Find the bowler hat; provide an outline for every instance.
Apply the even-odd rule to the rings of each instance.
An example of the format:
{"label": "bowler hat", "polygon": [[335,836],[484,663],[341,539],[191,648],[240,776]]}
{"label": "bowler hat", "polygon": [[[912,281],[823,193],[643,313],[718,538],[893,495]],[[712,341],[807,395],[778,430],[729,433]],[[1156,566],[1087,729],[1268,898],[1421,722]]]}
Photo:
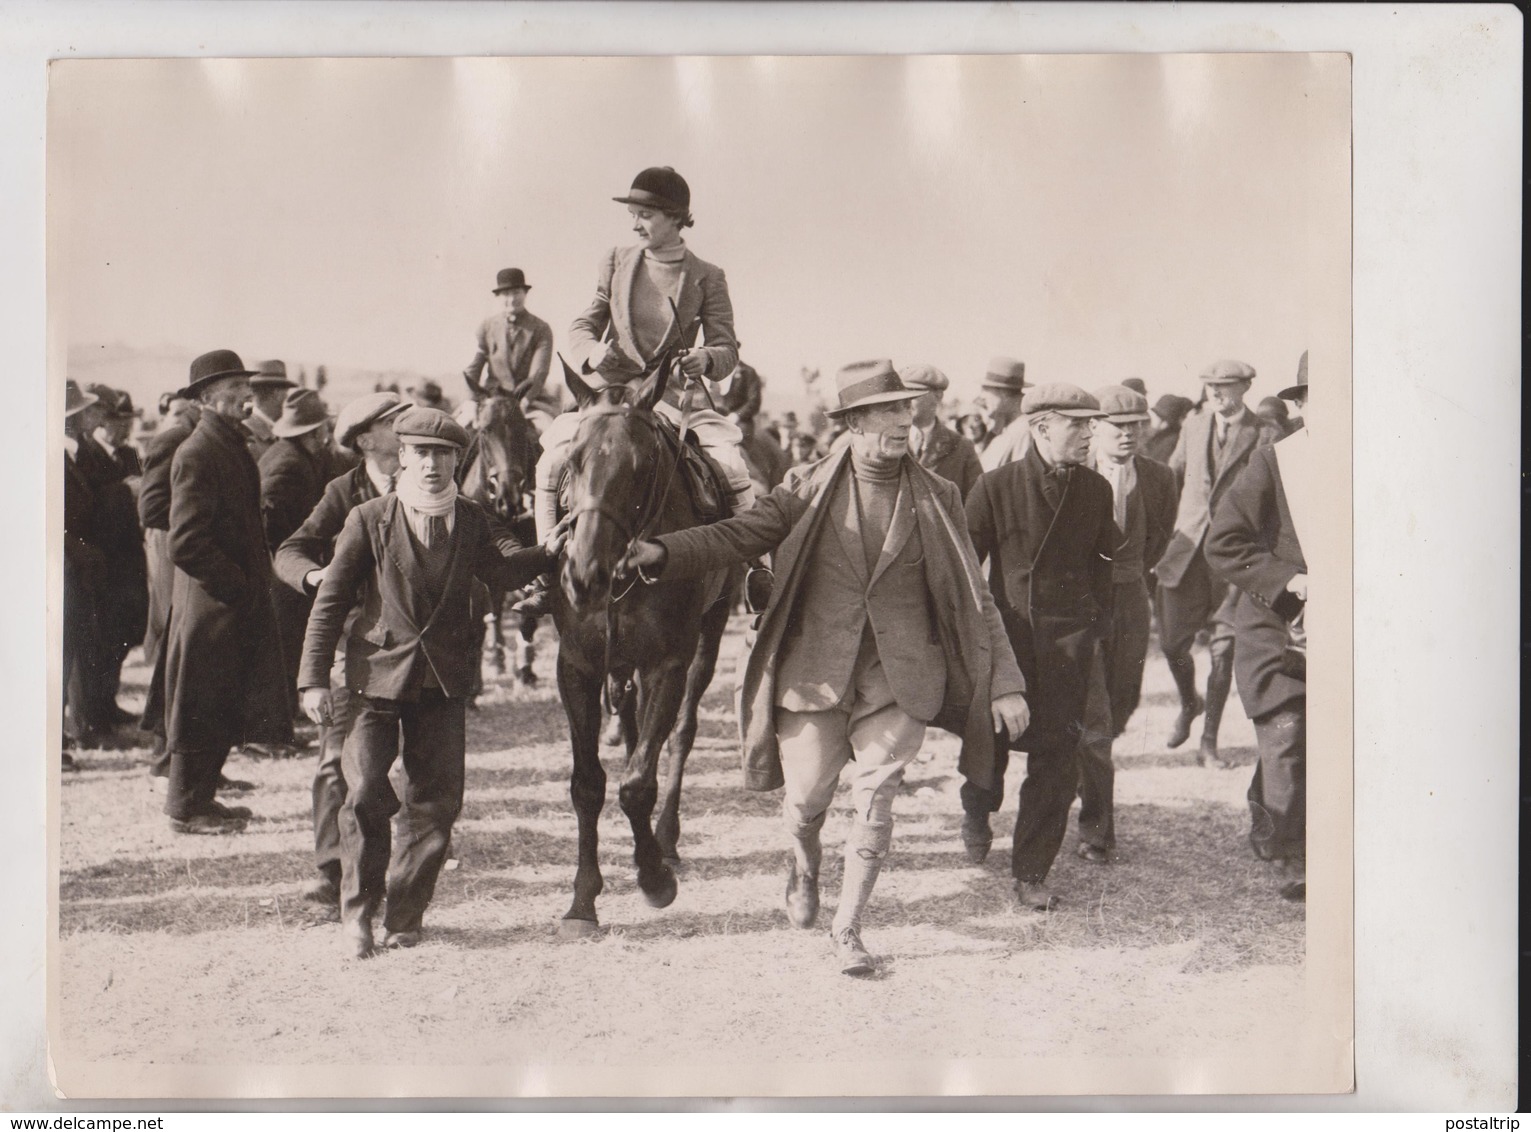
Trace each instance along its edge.
{"label": "bowler hat", "polygon": [[1125,385],[1111,385],[1095,390],[1093,394],[1105,419],[1113,423],[1122,424],[1138,421],[1148,421],[1150,417],[1147,400],[1142,394]]}
{"label": "bowler hat", "polygon": [[285,397],[280,418],[272,428],[273,435],[279,438],[289,438],[306,434],[325,424],[328,418],[326,408],[317,391],[307,389],[295,388]]}
{"label": "bowler hat", "polygon": [[898,368],[898,375],[904,384],[910,388],[925,391],[945,392],[949,385],[949,381],[946,375],[936,367],[926,364],[916,364]]}
{"label": "bowler hat", "polygon": [[889,359],[878,359],[853,363],[842,368],[836,373],[836,386],[839,402],[837,407],[825,409],[826,416],[835,418],[854,408],[912,400],[924,394],[924,389],[911,389],[905,386]]}
{"label": "bowler hat", "polygon": [[531,290],[531,285],[526,282],[522,268],[506,268],[500,270],[497,274],[495,287],[493,293],[498,295],[510,290],[518,289]]}
{"label": "bowler hat", "polygon": [[1195,405],[1190,399],[1174,394],[1163,394],[1153,406],[1153,411],[1171,427],[1178,426]]}
{"label": "bowler hat", "polygon": [[337,442],[348,449],[353,447],[354,440],[378,421],[410,407],[395,392],[383,391],[365,395],[350,402],[342,408],[336,420],[335,431]]}
{"label": "bowler hat", "polygon": [[1296,383],[1280,391],[1277,396],[1285,400],[1293,400],[1307,397],[1308,377],[1308,351],[1305,350],[1300,358]]}
{"label": "bowler hat", "polygon": [[670,166],[647,168],[637,174],[627,195],[611,198],[617,202],[685,213],[689,211],[690,201],[690,191],[686,180]]}
{"label": "bowler hat", "polygon": [[418,406],[412,406],[399,414],[394,425],[396,435],[404,442],[416,444],[445,445],[461,449],[467,447],[469,440],[467,432],[449,414],[437,409]]}
{"label": "bowler hat", "polygon": [[1024,377],[1025,369],[1023,362],[1004,356],[996,356],[990,360],[982,385],[985,388],[1015,392],[1020,392],[1027,387]]}
{"label": "bowler hat", "polygon": [[96,403],[98,399],[94,394],[82,391],[77,382],[73,380],[66,380],[66,389],[65,418],[69,417]]}
{"label": "bowler hat", "polygon": [[296,388],[296,384],[287,377],[285,363],[279,359],[258,362],[251,383],[252,387],[271,388],[277,387]]}
{"label": "bowler hat", "polygon": [[1253,380],[1257,372],[1245,363],[1234,360],[1222,360],[1215,363],[1200,375],[1200,380],[1207,384],[1231,384],[1236,382]]}
{"label": "bowler hat", "polygon": [[1065,416],[1077,418],[1098,418],[1103,416],[1099,402],[1086,391],[1076,386],[1065,383],[1049,383],[1028,389],[1022,404],[1022,412],[1029,416],[1052,412]]}
{"label": "bowler hat", "polygon": [[1128,377],[1119,384],[1142,395],[1146,398],[1147,394],[1146,384],[1143,379],[1136,377]]}
{"label": "bowler hat", "polygon": [[214,350],[199,356],[192,361],[189,373],[190,379],[183,392],[185,396],[196,397],[208,386],[217,381],[235,377],[252,377],[256,371],[248,370],[236,352],[228,350]]}

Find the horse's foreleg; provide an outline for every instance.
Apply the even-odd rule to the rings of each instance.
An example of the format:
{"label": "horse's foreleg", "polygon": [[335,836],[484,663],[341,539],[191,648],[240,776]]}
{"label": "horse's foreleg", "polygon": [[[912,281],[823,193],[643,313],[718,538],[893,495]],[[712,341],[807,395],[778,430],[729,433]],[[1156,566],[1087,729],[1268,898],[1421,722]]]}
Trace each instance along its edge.
{"label": "horse's foreleg", "polygon": [[696,737],[700,703],[713,678],[724,632],[732,603],[726,595],[704,614],[696,652],[688,669],[684,693],[669,743],[665,769],[664,800],[654,829],[663,858],[672,865],[679,864],[678,845],[680,833],[679,808],[685,766]]}
{"label": "horse's foreleg", "polygon": [[659,667],[640,673],[637,688],[638,714],[638,734],[636,746],[628,756],[619,793],[621,805],[632,827],[634,839],[634,858],[639,886],[648,902],[655,907],[665,907],[675,899],[677,887],[674,871],[664,860],[651,825],[651,818],[658,794],[657,772],[659,752],[675,722],[676,713],[684,692],[685,674],[679,663],[667,661]]}
{"label": "horse's foreleg", "polygon": [[573,758],[570,792],[578,823],[578,862],[571,905],[560,924],[560,935],[566,938],[576,938],[593,934],[598,926],[595,903],[603,887],[598,858],[598,819],[604,800],[606,776],[599,757],[600,695],[601,682],[599,676],[580,671],[560,658],[557,670],[558,684],[569,722]]}

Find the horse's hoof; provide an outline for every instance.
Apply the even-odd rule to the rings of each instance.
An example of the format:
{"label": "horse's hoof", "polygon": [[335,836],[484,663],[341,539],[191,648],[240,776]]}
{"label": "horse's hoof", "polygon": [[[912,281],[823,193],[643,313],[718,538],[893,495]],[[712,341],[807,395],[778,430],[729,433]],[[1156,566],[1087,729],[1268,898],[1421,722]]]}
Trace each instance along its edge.
{"label": "horse's hoof", "polygon": [[599,926],[598,921],[566,917],[559,921],[558,934],[560,939],[567,940],[573,940],[590,938],[598,934]]}
{"label": "horse's hoof", "polygon": [[655,908],[665,908],[675,901],[678,891],[678,883],[673,869],[667,863],[662,869],[659,883],[651,889],[643,886],[640,878],[640,888],[648,904]]}

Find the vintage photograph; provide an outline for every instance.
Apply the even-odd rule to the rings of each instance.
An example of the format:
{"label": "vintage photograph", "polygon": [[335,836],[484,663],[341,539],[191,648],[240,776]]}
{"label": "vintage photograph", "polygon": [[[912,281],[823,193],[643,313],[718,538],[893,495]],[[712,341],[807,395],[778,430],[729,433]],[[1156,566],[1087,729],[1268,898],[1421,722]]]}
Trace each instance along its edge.
{"label": "vintage photograph", "polygon": [[[49,1051],[58,1088],[74,1097],[1336,1093],[1352,1088],[1352,842],[1350,701],[1351,115],[1348,55],[1270,54],[786,57],[63,60],[50,66],[47,143],[49,381],[61,391],[49,472],[62,500],[51,537],[64,605],[56,652]],[[1307,697],[1311,568],[1314,698]]]}

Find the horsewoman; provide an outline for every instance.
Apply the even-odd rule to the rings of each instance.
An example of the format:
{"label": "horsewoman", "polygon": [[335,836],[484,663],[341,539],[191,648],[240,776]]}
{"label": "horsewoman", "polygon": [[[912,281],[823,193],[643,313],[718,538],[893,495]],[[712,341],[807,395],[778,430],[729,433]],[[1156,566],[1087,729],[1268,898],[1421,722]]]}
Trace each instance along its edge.
{"label": "horsewoman", "polygon": [[[685,424],[726,475],[735,515],[752,505],[755,491],[740,446],[744,438],[737,425],[711,407],[719,401],[739,360],[732,308],[723,269],[699,259],[686,245],[680,233],[693,225],[688,182],[670,167],[651,167],[637,174],[627,195],[612,198],[628,206],[638,244],[609,250],[600,263],[594,300],[570,327],[570,352],[579,375],[598,378],[594,385],[627,384],[644,375],[651,359],[659,358],[677,339],[682,347],[678,364],[687,381],[671,383],[656,411],[679,428],[683,418],[683,403],[695,381],[704,382],[705,396],[692,404]],[[559,482],[579,418],[575,411],[558,416],[541,436],[543,454],[537,466],[535,514],[539,539],[546,538],[557,522]],[[540,579],[531,595],[517,609],[539,616],[548,612],[545,582]],[[699,330],[704,344],[695,346]]]}
{"label": "horsewoman", "polygon": [[831,931],[840,971],[854,976],[872,972],[874,963],[859,939],[860,920],[892,842],[892,802],[931,722],[964,735],[963,773],[987,781],[994,771],[994,732],[1022,733],[1028,721],[1025,685],[967,532],[961,495],[955,485],[924,468],[907,453],[913,401],[925,390],[906,388],[888,360],[849,365],[837,374],[839,404],[828,415],[843,418],[852,441],[820,462],[790,471],[786,482],[741,516],[638,543],[629,559],[635,568],[679,578],[698,576],[773,550],[779,578],[747,664],[739,705],[748,788],[768,791],[784,785],[783,814],[793,846],[785,904],[793,926],[811,928],[817,918],[820,834],[843,767],[853,761],[854,822],[846,843],[842,889]]}

